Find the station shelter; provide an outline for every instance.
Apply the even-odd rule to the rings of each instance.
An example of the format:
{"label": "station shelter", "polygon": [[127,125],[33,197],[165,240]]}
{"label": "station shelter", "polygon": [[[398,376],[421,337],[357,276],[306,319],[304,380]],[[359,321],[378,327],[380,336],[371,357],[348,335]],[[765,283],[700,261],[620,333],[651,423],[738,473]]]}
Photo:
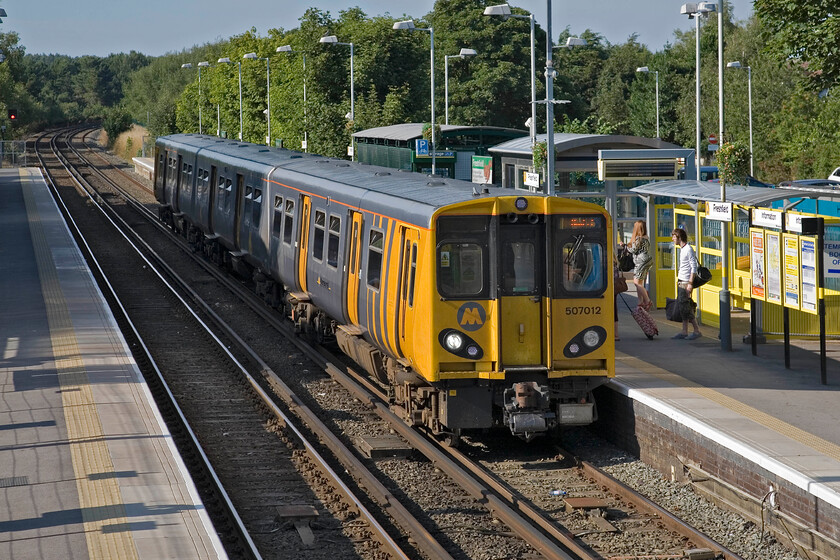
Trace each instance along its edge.
{"label": "station shelter", "polygon": [[[835,194],[840,201],[840,193],[821,193],[812,189],[755,187],[732,185],[726,186],[726,201],[733,204],[732,221],[728,222],[707,218],[705,202],[721,201],[721,185],[716,182],[689,180],[671,180],[644,184],[630,189],[646,203],[651,244],[655,250],[654,263],[650,276],[651,296],[658,308],[665,307],[666,298],[675,298],[678,255],[671,238],[672,229],[679,227],[684,229],[700,263],[712,272],[712,280],[694,291],[693,298],[698,304],[698,310],[705,324],[719,326],[720,298],[723,256],[722,237],[724,227],[729,227],[728,280],[732,308],[749,311],[753,304],[758,305],[758,331],[766,335],[781,335],[783,331],[783,307],[752,298],[752,269],[750,239],[750,228],[754,223],[757,211],[766,210],[773,215],[779,214],[778,229],[770,225],[770,231],[796,232],[789,224],[805,217],[839,218],[840,205],[824,195]],[[825,277],[826,334],[840,336],[840,273],[837,278]],[[789,316],[791,335],[814,336],[819,334],[819,325],[815,315],[791,308]],[[824,240],[840,246],[840,225],[826,223]]]}
{"label": "station shelter", "polygon": [[[430,152],[417,149],[417,141],[423,139],[423,123],[407,123],[367,129],[353,134],[357,161],[392,168],[431,174],[432,156]],[[488,148],[512,139],[528,135],[528,131],[508,128],[483,126],[440,125],[440,135],[434,148],[436,175],[470,181],[472,177],[473,156],[488,156]]]}

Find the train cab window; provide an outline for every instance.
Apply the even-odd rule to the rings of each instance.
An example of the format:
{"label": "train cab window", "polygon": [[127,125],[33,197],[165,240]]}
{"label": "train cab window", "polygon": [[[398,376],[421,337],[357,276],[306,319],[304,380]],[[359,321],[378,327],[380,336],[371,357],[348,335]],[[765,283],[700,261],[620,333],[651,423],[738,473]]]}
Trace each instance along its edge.
{"label": "train cab window", "polygon": [[272,231],[272,236],[278,239],[280,238],[282,230],[283,206],[283,199],[279,196],[275,196],[274,203]]}
{"label": "train cab window", "polygon": [[340,217],[331,214],[329,224],[329,232],[327,254],[327,264],[336,269],[338,265],[339,245],[339,240],[341,225],[341,221]]}
{"label": "train cab window", "polygon": [[314,225],[314,235],[312,245],[312,252],[313,258],[319,261],[323,260],[324,245],[325,237],[325,229],[326,225],[325,222],[326,216],[323,211],[316,211]]}
{"label": "train cab window", "polygon": [[293,236],[293,220],[295,204],[293,200],[286,199],[285,208],[285,215],[283,239],[284,244],[291,245]]}
{"label": "train cab window", "polygon": [[462,298],[485,297],[489,295],[489,228],[490,218],[486,216],[446,216],[438,219],[437,272],[439,293],[444,297],[453,298]]}
{"label": "train cab window", "polygon": [[371,230],[369,238],[367,274],[367,283],[371,288],[379,290],[380,286],[382,264],[384,245],[384,237],[381,231]]}
{"label": "train cab window", "polygon": [[255,228],[259,228],[260,223],[262,200],[262,193],[261,189],[257,189],[255,188],[253,192],[252,222],[252,226]]}
{"label": "train cab window", "polygon": [[606,222],[603,216],[560,216],[554,220],[554,241],[553,245],[556,249],[553,261],[556,281],[565,293],[583,295],[599,295],[606,290],[608,283],[608,273],[611,269],[606,250]]}

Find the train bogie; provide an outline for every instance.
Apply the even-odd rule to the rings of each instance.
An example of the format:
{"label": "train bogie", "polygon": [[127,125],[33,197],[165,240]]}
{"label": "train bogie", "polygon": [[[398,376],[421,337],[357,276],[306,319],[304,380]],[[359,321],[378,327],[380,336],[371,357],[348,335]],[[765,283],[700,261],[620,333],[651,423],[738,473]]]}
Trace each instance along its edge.
{"label": "train bogie", "polygon": [[332,341],[383,384],[389,385],[393,408],[408,422],[444,434],[503,425],[520,438],[530,439],[557,426],[587,424],[597,417],[591,391],[614,374],[610,221],[603,208],[582,202],[538,195],[518,196],[497,188],[477,194],[469,183],[431,181],[420,174],[396,173],[384,169],[192,135],[179,135],[158,140],[156,191],[163,219],[193,239],[200,249],[252,278],[257,290],[269,303],[285,310],[300,331],[320,341]]}

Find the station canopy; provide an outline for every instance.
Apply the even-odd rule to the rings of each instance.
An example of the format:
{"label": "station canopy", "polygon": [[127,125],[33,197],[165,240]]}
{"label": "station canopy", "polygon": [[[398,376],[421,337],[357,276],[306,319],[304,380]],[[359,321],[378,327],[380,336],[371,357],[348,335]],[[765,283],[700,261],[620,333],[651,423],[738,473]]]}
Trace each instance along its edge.
{"label": "station canopy", "polygon": [[[721,189],[720,184],[716,182],[689,180],[671,180],[667,181],[652,182],[632,188],[629,191],[645,196],[664,197],[694,201],[720,201]],[[726,185],[726,201],[742,206],[761,207],[776,201],[793,198],[810,198],[814,196],[813,190],[789,188],[785,189],[736,185]]]}

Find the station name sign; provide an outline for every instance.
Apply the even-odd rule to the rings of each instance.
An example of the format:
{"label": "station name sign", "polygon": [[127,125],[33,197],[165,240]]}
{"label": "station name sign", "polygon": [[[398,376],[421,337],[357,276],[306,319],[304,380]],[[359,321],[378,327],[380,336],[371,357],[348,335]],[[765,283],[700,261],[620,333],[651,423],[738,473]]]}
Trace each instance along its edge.
{"label": "station name sign", "polygon": [[729,222],[733,222],[733,205],[731,202],[711,201],[707,201],[705,204],[705,218],[718,221]]}

